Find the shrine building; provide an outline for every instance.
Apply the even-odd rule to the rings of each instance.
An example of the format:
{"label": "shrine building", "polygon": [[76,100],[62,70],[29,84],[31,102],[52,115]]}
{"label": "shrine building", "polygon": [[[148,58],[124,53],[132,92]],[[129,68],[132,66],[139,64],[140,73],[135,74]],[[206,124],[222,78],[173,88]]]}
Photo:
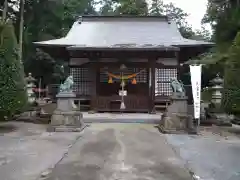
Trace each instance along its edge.
{"label": "shrine building", "polygon": [[[119,111],[128,112],[152,112],[156,110],[162,102],[167,102],[172,93],[170,85],[170,79],[175,77],[179,79],[181,64],[213,47],[213,43],[188,39],[182,37],[175,22],[171,21],[165,16],[83,16],[75,22],[66,36],[62,38],[34,43],[37,47],[43,49],[55,58],[62,57],[68,62],[70,74],[74,77],[74,90],[82,106],[86,106],[91,110],[98,112],[115,112]],[[124,101],[124,108],[121,108],[122,101]]]}

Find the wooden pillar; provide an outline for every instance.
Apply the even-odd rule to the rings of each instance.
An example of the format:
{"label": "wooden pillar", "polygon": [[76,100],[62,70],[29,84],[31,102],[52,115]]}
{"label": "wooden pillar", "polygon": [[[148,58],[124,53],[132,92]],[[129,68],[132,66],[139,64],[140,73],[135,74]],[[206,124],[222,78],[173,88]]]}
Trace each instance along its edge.
{"label": "wooden pillar", "polygon": [[98,64],[97,59],[93,59],[95,60],[92,60],[91,64],[90,68],[91,66],[91,80],[92,84],[91,89],[91,110],[95,111],[97,109],[96,105],[97,97],[97,88],[98,84],[97,86],[98,80]]}
{"label": "wooden pillar", "polygon": [[149,63],[150,67],[151,79],[150,78],[151,83],[150,92],[150,100],[149,109],[149,113],[154,113],[155,111],[155,73],[156,63],[156,59],[151,59]]}
{"label": "wooden pillar", "polygon": [[91,91],[91,96],[96,96],[97,90],[96,92],[97,83],[96,85],[97,81],[96,82],[97,78],[96,80],[97,76],[97,63],[95,62],[91,62],[91,67],[90,65],[91,69],[90,71],[91,73],[91,80],[92,84]]}
{"label": "wooden pillar", "polygon": [[180,72],[181,74],[180,70],[181,72],[181,68],[180,59],[179,52],[175,52],[175,57],[177,60],[177,79],[180,80]]}

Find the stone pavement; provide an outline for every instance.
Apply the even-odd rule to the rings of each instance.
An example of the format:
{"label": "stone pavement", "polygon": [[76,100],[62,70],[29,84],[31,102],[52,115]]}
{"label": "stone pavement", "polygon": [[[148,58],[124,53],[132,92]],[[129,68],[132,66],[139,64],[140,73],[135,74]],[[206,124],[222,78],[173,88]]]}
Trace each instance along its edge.
{"label": "stone pavement", "polygon": [[84,130],[83,136],[69,151],[67,156],[60,162],[56,166],[46,180],[121,180],[188,180],[192,180],[189,172],[185,169],[184,164],[178,157],[170,146],[166,142],[165,138],[151,125],[129,124],[92,124],[90,128]]}
{"label": "stone pavement", "polygon": [[232,136],[225,137],[215,134],[210,134],[206,132],[202,132],[202,135],[198,136],[180,135],[165,135],[169,144],[171,144],[181,157],[186,163],[187,167],[203,180],[240,180],[240,154],[239,156],[240,148],[240,138]]}
{"label": "stone pavement", "polygon": [[[39,125],[27,123],[19,123],[13,122],[11,123],[1,124],[0,133],[0,180],[35,180],[43,174],[46,174],[46,170],[53,168],[57,162],[61,159],[71,146],[82,134],[76,133],[67,134],[65,133],[47,133],[45,125]],[[11,132],[6,132],[7,129]]]}
{"label": "stone pavement", "polygon": [[203,133],[201,136],[177,135],[164,135],[159,133],[156,128],[149,124],[93,124],[80,133],[47,133],[45,125],[12,122],[6,124],[5,128],[0,124],[0,179],[3,180],[93,180],[159,180],[188,180],[192,179],[189,172],[193,172],[203,180],[240,180],[240,138],[229,136],[227,138],[216,135]]}

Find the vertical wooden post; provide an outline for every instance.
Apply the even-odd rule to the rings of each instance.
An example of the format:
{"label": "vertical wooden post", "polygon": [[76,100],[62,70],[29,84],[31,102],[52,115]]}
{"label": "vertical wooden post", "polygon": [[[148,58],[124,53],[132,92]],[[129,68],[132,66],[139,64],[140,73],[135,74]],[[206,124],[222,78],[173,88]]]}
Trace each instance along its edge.
{"label": "vertical wooden post", "polygon": [[96,107],[97,90],[98,84],[97,86],[98,80],[98,64],[97,60],[98,62],[97,58],[93,58],[95,59],[92,59],[91,66],[90,65],[91,71],[91,80],[92,84],[91,91],[91,110],[94,111],[95,111],[97,107]]}
{"label": "vertical wooden post", "polygon": [[95,61],[93,62],[91,62],[91,67],[90,65],[91,71],[90,69],[91,75],[92,86],[91,89],[91,96],[96,96],[97,90],[96,91],[97,85],[96,86],[97,80],[97,71],[96,73],[97,69],[97,65]]}
{"label": "vertical wooden post", "polygon": [[180,77],[180,67],[181,69],[180,59],[179,52],[175,52],[175,57],[177,61],[177,78],[179,81]]}
{"label": "vertical wooden post", "polygon": [[150,67],[151,79],[150,97],[149,112],[150,113],[155,113],[155,73],[156,63],[156,59],[154,58],[155,59],[151,59],[149,63]]}

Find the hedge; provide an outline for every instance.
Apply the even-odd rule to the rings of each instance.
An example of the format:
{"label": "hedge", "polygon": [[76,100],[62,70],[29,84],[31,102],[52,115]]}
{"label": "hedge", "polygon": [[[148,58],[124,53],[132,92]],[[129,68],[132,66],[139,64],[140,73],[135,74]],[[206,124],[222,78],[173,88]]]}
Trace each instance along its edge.
{"label": "hedge", "polygon": [[23,66],[18,57],[18,47],[16,37],[14,32],[14,28],[11,22],[7,22],[1,21],[0,24],[0,120],[8,118],[12,116],[23,108],[24,108],[27,102],[27,92],[26,94],[24,75]]}

